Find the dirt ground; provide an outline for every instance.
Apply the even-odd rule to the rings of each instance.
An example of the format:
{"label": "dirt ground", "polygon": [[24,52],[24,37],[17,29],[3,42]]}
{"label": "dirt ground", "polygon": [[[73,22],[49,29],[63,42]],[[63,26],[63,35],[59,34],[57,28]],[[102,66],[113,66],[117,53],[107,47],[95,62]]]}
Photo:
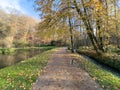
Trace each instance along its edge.
{"label": "dirt ground", "polygon": [[48,65],[44,69],[41,74],[40,76],[34,85],[33,84],[32,90],[103,90],[89,75],[89,74],[80,68],[76,67],[76,66],[71,64],[72,61],[70,57],[70,53],[66,52],[66,48],[62,48],[58,49],[52,56],[52,58],[48,63]]}

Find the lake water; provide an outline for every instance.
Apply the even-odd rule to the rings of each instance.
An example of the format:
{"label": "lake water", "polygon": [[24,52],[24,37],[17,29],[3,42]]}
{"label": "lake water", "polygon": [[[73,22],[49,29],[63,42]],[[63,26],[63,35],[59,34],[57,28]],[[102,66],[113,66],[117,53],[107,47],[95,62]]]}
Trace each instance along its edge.
{"label": "lake water", "polygon": [[35,49],[32,49],[28,50],[16,50],[15,53],[3,55],[4,54],[0,54],[0,69],[5,67],[10,66],[21,61],[26,60],[29,58],[34,56],[43,52],[45,50]]}

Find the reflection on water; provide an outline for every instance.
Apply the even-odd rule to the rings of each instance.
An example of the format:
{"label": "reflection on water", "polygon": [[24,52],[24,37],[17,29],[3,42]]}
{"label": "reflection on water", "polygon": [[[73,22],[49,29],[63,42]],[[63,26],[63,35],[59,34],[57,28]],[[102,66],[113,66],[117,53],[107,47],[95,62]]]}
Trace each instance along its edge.
{"label": "reflection on water", "polygon": [[2,68],[12,65],[21,61],[26,60],[29,58],[41,53],[42,51],[43,53],[43,50],[37,49],[31,49],[29,50],[17,50],[14,54],[10,54],[4,55],[0,54],[0,68]]}

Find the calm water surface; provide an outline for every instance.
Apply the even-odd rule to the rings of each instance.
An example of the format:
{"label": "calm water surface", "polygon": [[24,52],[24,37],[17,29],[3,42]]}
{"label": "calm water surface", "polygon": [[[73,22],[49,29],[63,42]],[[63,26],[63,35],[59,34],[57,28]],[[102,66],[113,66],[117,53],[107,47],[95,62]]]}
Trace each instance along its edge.
{"label": "calm water surface", "polygon": [[29,58],[34,56],[43,52],[45,50],[36,49],[38,50],[34,49],[29,49],[31,50],[16,50],[16,52],[12,54],[5,54],[7,55],[0,54],[0,69],[5,67],[10,66],[21,61],[26,60]]}

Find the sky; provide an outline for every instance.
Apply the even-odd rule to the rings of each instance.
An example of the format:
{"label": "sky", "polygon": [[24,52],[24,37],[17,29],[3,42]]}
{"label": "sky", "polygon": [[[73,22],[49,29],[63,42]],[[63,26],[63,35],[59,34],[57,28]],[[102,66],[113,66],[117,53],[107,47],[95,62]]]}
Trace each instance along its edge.
{"label": "sky", "polygon": [[[34,4],[34,0],[0,0],[0,8],[4,9],[6,12],[9,12],[10,9],[7,8],[10,8],[15,9],[19,11],[24,14],[31,16],[37,19],[41,18],[39,17],[39,13],[35,11],[33,6]],[[118,3],[119,7],[120,5],[120,0]]]}
{"label": "sky", "polygon": [[[23,14],[25,14],[34,18],[39,19],[39,13],[35,11],[33,6],[34,4],[34,0],[0,0],[0,8],[1,8],[7,12],[11,11],[10,10],[10,8],[15,9],[18,11],[19,11]],[[9,8],[9,9],[8,10],[8,8]]]}

